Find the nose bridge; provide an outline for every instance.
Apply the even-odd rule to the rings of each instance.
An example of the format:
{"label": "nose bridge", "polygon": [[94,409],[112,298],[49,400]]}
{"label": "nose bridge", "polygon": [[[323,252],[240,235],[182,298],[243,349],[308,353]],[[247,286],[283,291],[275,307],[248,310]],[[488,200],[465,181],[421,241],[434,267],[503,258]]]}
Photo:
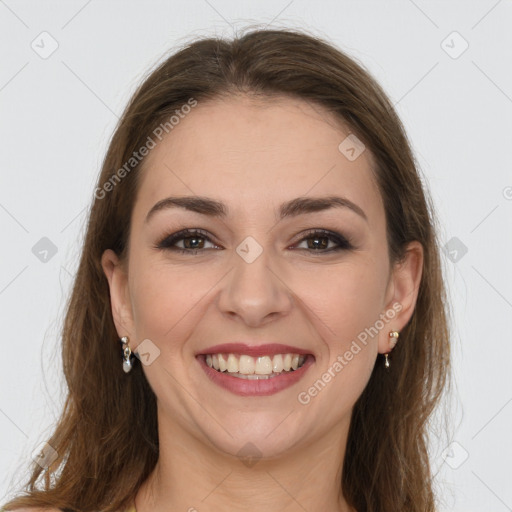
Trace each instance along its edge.
{"label": "nose bridge", "polygon": [[270,248],[262,246],[254,237],[248,236],[238,245],[232,259],[233,268],[226,285],[221,291],[218,306],[222,312],[241,317],[247,324],[256,325],[267,320],[268,318],[286,314],[291,308],[291,297],[288,289],[279,273],[279,268]]}

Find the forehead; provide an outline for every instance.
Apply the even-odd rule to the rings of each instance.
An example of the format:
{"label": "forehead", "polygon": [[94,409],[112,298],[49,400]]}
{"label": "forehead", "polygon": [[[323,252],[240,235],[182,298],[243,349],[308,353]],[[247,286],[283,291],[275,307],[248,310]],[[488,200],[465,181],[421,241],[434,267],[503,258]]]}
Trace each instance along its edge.
{"label": "forehead", "polygon": [[295,197],[308,196],[342,195],[360,206],[370,219],[383,216],[383,204],[372,173],[373,157],[367,148],[356,158],[347,158],[346,145],[351,145],[350,130],[333,115],[320,106],[293,98],[281,97],[263,100],[246,96],[232,97],[201,102],[179,120],[162,140],[154,139],[156,144],[144,161],[136,208],[148,210],[153,204],[170,195],[198,195],[211,197],[226,203],[235,215],[262,213],[262,205],[275,206]]}

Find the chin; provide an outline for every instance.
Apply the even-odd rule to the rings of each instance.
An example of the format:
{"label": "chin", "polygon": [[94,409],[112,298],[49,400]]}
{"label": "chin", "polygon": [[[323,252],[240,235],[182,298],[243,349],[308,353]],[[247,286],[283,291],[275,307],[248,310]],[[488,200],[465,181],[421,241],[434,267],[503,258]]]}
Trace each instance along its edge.
{"label": "chin", "polygon": [[288,424],[283,420],[287,415],[277,413],[266,418],[259,417],[257,422],[251,422],[249,418],[247,423],[241,422],[239,418],[233,418],[233,422],[226,421],[223,425],[226,430],[219,426],[213,433],[210,426],[204,433],[210,443],[215,449],[224,454],[241,458],[243,462],[246,458],[250,460],[263,458],[272,459],[285,455],[293,449],[303,436],[300,432],[295,429],[295,425]]}

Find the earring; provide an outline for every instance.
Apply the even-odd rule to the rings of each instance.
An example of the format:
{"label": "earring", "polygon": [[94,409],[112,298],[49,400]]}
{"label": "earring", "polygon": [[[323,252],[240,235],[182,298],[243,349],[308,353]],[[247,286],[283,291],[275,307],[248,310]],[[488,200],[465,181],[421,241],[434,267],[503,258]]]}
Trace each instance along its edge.
{"label": "earring", "polygon": [[390,344],[391,348],[389,352],[384,354],[385,358],[385,362],[384,365],[387,370],[390,366],[388,356],[391,351],[395,346],[397,342],[399,335],[400,334],[396,331],[391,331],[389,334],[390,340]]}
{"label": "earring", "polygon": [[123,356],[123,369],[125,373],[127,373],[131,371],[132,367],[132,363],[130,357],[132,353],[131,349],[128,345],[129,338],[125,336],[120,339],[120,340],[122,344]]}

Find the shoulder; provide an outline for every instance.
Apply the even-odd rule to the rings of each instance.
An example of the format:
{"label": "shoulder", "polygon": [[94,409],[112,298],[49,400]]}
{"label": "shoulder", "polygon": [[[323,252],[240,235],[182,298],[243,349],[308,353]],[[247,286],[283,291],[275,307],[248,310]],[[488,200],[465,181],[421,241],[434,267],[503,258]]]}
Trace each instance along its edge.
{"label": "shoulder", "polygon": [[51,508],[45,507],[47,508],[35,507],[22,507],[24,508],[9,509],[7,510],[1,509],[0,512],[62,512],[62,510],[57,508]]}

